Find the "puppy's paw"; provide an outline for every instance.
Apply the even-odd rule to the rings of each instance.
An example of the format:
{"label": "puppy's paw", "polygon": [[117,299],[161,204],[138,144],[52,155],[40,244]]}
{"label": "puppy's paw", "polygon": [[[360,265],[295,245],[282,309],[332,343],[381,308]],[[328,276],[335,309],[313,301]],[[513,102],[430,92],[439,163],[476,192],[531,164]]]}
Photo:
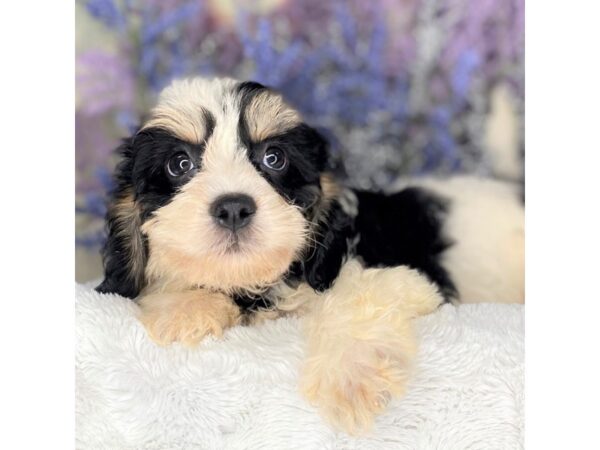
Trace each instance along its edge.
{"label": "puppy's paw", "polygon": [[180,342],[184,345],[189,347],[197,345],[208,334],[220,337],[225,329],[238,323],[240,318],[239,309],[230,298],[223,294],[200,290],[175,293],[169,293],[153,294],[143,297],[140,301],[141,312],[139,318],[153,341],[160,345],[166,346],[174,342]]}
{"label": "puppy's paw", "polygon": [[301,392],[312,404],[318,408],[319,412],[333,427],[354,435],[369,431],[377,414],[383,411],[393,396],[403,395],[408,378],[412,349],[399,358],[397,352],[388,353],[387,349],[365,342],[356,342],[343,350],[338,348],[308,359],[304,367],[300,383]]}
{"label": "puppy's paw", "polygon": [[332,425],[351,434],[357,434],[370,428],[376,415],[383,410],[391,398],[404,393],[416,353],[416,343],[411,320],[422,311],[427,311],[441,300],[438,293],[417,272],[402,268],[388,270],[364,269],[357,263],[349,262],[345,266],[332,289],[317,303],[305,319],[305,332],[308,338],[307,359],[301,378],[300,386],[303,393]]}

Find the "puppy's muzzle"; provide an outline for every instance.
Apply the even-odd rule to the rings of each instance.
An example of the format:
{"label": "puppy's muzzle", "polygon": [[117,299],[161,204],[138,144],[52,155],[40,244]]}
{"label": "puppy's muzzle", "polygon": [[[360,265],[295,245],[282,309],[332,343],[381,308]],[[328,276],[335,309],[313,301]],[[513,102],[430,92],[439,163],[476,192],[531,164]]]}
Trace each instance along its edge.
{"label": "puppy's muzzle", "polygon": [[247,226],[251,222],[256,210],[256,204],[252,198],[246,194],[228,194],[218,197],[213,203],[210,208],[210,213],[218,225],[234,232]]}

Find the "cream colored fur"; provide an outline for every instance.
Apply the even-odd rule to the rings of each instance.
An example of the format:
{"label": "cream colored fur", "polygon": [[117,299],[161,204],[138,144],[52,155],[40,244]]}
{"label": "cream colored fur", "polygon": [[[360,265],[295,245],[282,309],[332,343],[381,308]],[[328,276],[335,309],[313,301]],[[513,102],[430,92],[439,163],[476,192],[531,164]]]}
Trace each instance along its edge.
{"label": "cream colored fur", "polygon": [[[141,227],[149,240],[150,255],[146,271],[147,277],[151,284],[202,286],[225,290],[244,287],[250,289],[277,281],[304,246],[307,224],[300,211],[277,194],[264,178],[259,176],[249,162],[233,159],[216,167],[209,161],[205,168],[176,195],[172,202],[156,211],[153,217]],[[240,238],[237,251],[230,251],[231,238],[215,224],[209,213],[209,207],[218,196],[233,192],[243,192],[253,197],[257,205],[257,211],[250,226],[244,230]]]}
{"label": "cream colored fur", "polygon": [[239,309],[230,298],[223,294],[199,289],[199,290],[179,292],[165,292],[144,296],[140,301],[140,313],[139,318],[152,340],[161,345],[168,345],[174,342],[180,342],[187,346],[193,346],[199,343],[201,339],[210,334],[218,337],[222,335],[224,329],[239,323],[240,319]]}
{"label": "cream colored fur", "polygon": [[129,278],[139,285],[142,284],[145,268],[145,261],[143,237],[140,230],[141,222],[140,211],[134,200],[134,192],[128,191],[110,207],[112,216],[115,218],[115,235],[125,238],[127,255],[130,262]]}
{"label": "cream colored fur", "polygon": [[301,376],[301,389],[305,396],[318,407],[322,415],[335,427],[353,434],[369,429],[377,413],[383,410],[391,397],[402,394],[405,390],[417,347],[412,327],[412,317],[433,312],[443,301],[436,287],[416,271],[405,267],[398,267],[386,269],[364,269],[355,259],[344,266],[332,289],[312,303],[312,307],[305,318],[305,332],[308,340],[307,357]]}
{"label": "cream colored fur", "polygon": [[360,434],[370,428],[376,415],[383,410],[392,397],[400,395],[405,391],[418,346],[413,331],[412,318],[433,312],[444,300],[436,287],[417,271],[403,266],[383,269],[364,269],[355,258],[345,264],[331,289],[320,295],[304,283],[294,290],[283,283],[275,287],[276,305],[274,309],[257,312],[252,319],[252,324],[290,314],[303,316],[305,337],[307,341],[307,353],[301,376],[301,391],[319,410],[322,416],[334,427],[352,434]]}
{"label": "cream colored fur", "polygon": [[181,139],[194,143],[200,143],[204,140],[206,132],[206,126],[202,112],[207,109],[212,115],[222,110],[223,106],[232,108],[234,100],[232,91],[237,83],[234,79],[224,78],[207,79],[198,77],[178,80],[174,81],[161,92],[157,105],[151,110],[151,115],[142,128],[158,127],[168,130]]}
{"label": "cream colored fur", "polygon": [[288,106],[283,100],[281,96],[270,92],[262,92],[254,97],[245,112],[245,116],[250,136],[253,141],[258,142],[263,140],[270,136],[279,134],[299,124],[301,121],[300,115],[293,109]]}

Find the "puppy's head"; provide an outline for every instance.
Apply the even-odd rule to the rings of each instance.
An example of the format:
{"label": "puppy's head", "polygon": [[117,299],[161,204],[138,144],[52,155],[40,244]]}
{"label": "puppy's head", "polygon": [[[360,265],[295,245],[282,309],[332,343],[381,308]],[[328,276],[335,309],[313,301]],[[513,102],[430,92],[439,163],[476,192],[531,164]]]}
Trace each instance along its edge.
{"label": "puppy's head", "polygon": [[[284,102],[280,95],[257,83],[241,83],[228,79],[209,80],[197,78],[175,82],[161,93],[158,103],[140,130],[120,147],[123,158],[116,172],[117,185],[107,216],[109,235],[104,251],[105,279],[98,289],[103,292],[114,292],[134,298],[147,286],[157,289],[203,287],[230,292],[241,290],[256,291],[277,282],[295,265],[300,267],[303,276],[317,289],[326,288],[338,273],[346,238],[340,231],[347,225],[335,202],[340,191],[327,173],[327,144],[320,134],[305,124],[298,113]],[[334,245],[334,255],[328,247],[342,238],[343,245]]]}

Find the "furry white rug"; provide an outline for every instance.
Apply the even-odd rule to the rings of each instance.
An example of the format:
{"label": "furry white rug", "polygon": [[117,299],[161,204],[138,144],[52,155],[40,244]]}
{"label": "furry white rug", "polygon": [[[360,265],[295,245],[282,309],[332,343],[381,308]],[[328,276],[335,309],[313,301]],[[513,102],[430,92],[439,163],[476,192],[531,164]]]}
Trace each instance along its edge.
{"label": "furry white rug", "polygon": [[523,447],[523,416],[524,326],[522,306],[494,304],[444,306],[434,314],[418,319],[421,347],[418,368],[406,396],[392,401],[387,411],[377,418],[373,432],[368,436],[357,438],[332,431],[297,391],[298,369],[304,352],[298,319],[283,318],[255,328],[237,327],[227,332],[222,340],[208,338],[196,349],[190,350],[177,345],[162,349],[152,343],[134,316],[137,307],[133,302],[117,296],[96,294],[89,286],[76,285],[76,427],[77,449],[445,449],[515,449]]}

